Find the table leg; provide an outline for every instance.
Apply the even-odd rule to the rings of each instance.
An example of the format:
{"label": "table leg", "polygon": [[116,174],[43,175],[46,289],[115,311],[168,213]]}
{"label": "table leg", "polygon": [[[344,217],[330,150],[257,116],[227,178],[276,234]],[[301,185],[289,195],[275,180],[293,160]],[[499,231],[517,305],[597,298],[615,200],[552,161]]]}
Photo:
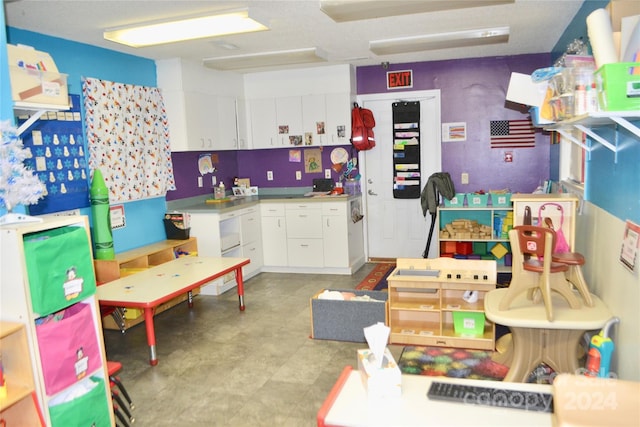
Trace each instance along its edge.
{"label": "table leg", "polygon": [[145,323],[147,338],[149,349],[149,353],[150,359],[149,361],[150,365],[154,366],[158,364],[156,352],[155,330],[154,327],[154,308],[144,308]]}
{"label": "table leg", "polygon": [[513,346],[512,362],[508,374],[503,381],[520,382],[526,382],[529,376],[540,363],[545,363],[557,373],[577,373],[578,368],[577,357],[577,347],[584,331],[578,330],[546,329],[510,327],[512,332]]}
{"label": "table leg", "polygon": [[244,297],[244,289],[243,282],[242,267],[235,268],[236,274],[237,289],[239,300],[239,308],[240,312],[245,310]]}

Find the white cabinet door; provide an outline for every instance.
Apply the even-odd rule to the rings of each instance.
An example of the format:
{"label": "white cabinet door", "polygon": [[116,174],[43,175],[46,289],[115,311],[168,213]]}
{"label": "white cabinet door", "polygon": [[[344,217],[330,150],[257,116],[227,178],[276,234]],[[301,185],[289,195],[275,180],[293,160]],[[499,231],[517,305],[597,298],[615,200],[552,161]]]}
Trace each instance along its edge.
{"label": "white cabinet door", "polygon": [[349,246],[349,233],[347,220],[346,203],[341,202],[339,203],[323,203],[323,213],[322,217],[324,265],[326,267],[350,267]]}
{"label": "white cabinet door", "polygon": [[250,259],[251,263],[243,268],[243,273],[247,278],[257,273],[261,268],[263,264],[262,247],[262,240],[260,210],[258,206],[247,208],[242,210],[240,216],[241,241],[242,245],[242,256]]}
{"label": "white cabinet door", "polygon": [[237,137],[237,149],[250,149],[249,140],[249,135],[248,122],[247,118],[248,112],[247,110],[248,104],[246,100],[239,98],[236,101],[236,115]]}
{"label": "white cabinet door", "polygon": [[287,246],[289,266],[292,267],[324,267],[323,252],[323,243],[321,238],[315,239],[295,238],[297,239],[288,239],[288,246]]}
{"label": "white cabinet door", "polygon": [[318,146],[327,145],[328,136],[326,133],[326,115],[327,117],[325,95],[321,94],[319,95],[307,95],[302,97],[302,103],[303,125],[305,134],[310,132],[312,139],[312,145]]}
{"label": "white cabinet door", "polygon": [[219,150],[235,150],[239,148],[238,139],[238,122],[237,118],[236,101],[235,97],[217,96],[217,118],[218,126],[216,130],[216,138],[214,141],[214,149]]}
{"label": "white cabinet door", "polygon": [[306,205],[299,205],[287,206],[286,210],[287,238],[313,238],[322,239],[322,228],[321,205],[318,203],[311,203]]}
{"label": "white cabinet door", "polygon": [[188,140],[187,145],[189,150],[200,151],[214,149],[215,134],[218,127],[218,108],[217,101],[214,96],[206,94],[194,92],[185,92],[186,131]]}
{"label": "white cabinet door", "polygon": [[278,137],[280,146],[286,146],[293,145],[290,137],[301,137],[300,143],[304,144],[304,135],[302,119],[302,100],[300,96],[291,96],[289,97],[280,97],[276,98],[276,115],[278,130]]}
{"label": "white cabinet door", "polygon": [[349,93],[338,93],[336,94],[328,94],[325,96],[326,108],[326,143],[323,145],[348,145],[351,132],[351,98]]}
{"label": "white cabinet door", "polygon": [[218,257],[222,256],[221,243],[220,226],[219,215],[215,214],[199,213],[190,213],[190,227],[191,225],[190,235],[197,238],[199,255],[206,256]]}
{"label": "white cabinet door", "polygon": [[263,262],[265,266],[288,266],[287,253],[287,241],[285,212],[284,205],[275,203],[266,203],[260,205],[261,215],[261,226],[263,257]]}
{"label": "white cabinet door", "polygon": [[250,105],[251,134],[252,148],[256,149],[271,148],[279,148],[279,143],[277,129],[276,111],[275,106],[275,98],[266,98],[262,99],[254,99],[249,101]]}

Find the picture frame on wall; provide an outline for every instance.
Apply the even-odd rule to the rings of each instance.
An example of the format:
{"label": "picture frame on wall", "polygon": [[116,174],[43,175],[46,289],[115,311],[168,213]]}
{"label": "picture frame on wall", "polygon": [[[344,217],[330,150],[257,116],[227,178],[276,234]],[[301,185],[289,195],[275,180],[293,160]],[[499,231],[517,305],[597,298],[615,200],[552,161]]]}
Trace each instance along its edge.
{"label": "picture frame on wall", "polygon": [[467,137],[467,127],[466,122],[457,122],[453,123],[442,123],[442,142],[461,142],[466,141]]}

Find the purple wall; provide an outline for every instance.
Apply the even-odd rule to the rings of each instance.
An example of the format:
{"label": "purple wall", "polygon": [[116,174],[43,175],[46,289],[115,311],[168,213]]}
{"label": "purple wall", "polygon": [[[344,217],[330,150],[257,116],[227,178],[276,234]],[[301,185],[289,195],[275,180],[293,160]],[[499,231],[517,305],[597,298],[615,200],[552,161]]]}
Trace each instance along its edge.
{"label": "purple wall", "polygon": [[[330,153],[334,147],[325,147],[321,149],[322,173],[306,173],[304,165],[304,154],[305,148],[299,148],[301,156],[301,162],[291,162],[289,159],[290,149],[271,149],[242,151],[221,151],[215,152],[218,156],[218,163],[213,164],[217,170],[214,174],[218,183],[223,179],[228,191],[230,190],[234,177],[251,178],[251,185],[256,185],[262,188],[287,187],[310,187],[314,178],[324,178],[324,169],[331,168]],[[197,178],[200,174],[198,167],[198,159],[201,154],[208,154],[212,152],[176,152],[172,154],[177,190],[167,193],[167,200],[172,200],[212,193],[211,174],[205,174],[203,177],[204,185],[201,189],[197,187]],[[266,177],[269,170],[273,171],[274,177],[273,181],[267,181]],[[337,182],[340,178],[339,174],[332,170],[332,178]],[[295,177],[295,171],[301,171],[302,179],[298,181]],[[350,146],[344,146],[350,152]]]}
{"label": "purple wall", "polygon": [[[515,192],[531,192],[543,181],[549,178],[550,148],[548,135],[536,132],[536,148],[504,149],[491,149],[489,145],[489,121],[526,118],[528,114],[522,106],[504,101],[512,71],[530,74],[536,69],[550,66],[550,54],[532,54],[515,56],[398,64],[391,64],[388,69],[378,66],[358,67],[357,72],[357,95],[389,92],[386,87],[386,71],[413,70],[413,87],[403,91],[411,91],[439,89],[441,93],[441,123],[456,122],[467,122],[467,140],[463,142],[442,142],[442,170],[450,173],[458,192],[509,188]],[[461,172],[469,173],[469,185],[461,185]],[[513,152],[513,163],[504,162],[505,151]]]}
{"label": "purple wall", "polygon": [[[399,64],[391,64],[387,70],[379,66],[358,67],[356,71],[358,95],[388,92],[386,86],[386,71],[413,69],[413,87],[407,91],[440,89],[441,93],[441,122],[467,122],[467,141],[442,143],[442,170],[451,173],[457,191],[464,192],[509,188],[514,192],[531,192],[543,181],[550,178],[550,147],[548,135],[538,132],[536,136],[536,147],[507,150],[489,148],[489,121],[524,118],[529,115],[521,106],[507,103],[505,99],[511,72],[530,74],[536,69],[549,66],[551,61],[550,54],[532,54],[526,55]],[[313,178],[323,178],[324,174],[305,174],[304,163],[293,163],[289,161],[289,149],[270,149],[232,152],[218,152],[219,160],[216,175],[218,181],[222,178],[229,189],[234,176],[250,178],[253,185],[265,188],[276,187],[311,187]],[[168,193],[167,200],[171,200],[211,193],[211,174],[205,174],[203,188],[197,188],[199,151],[172,154],[178,190]],[[331,147],[326,147],[322,152],[322,170],[331,167],[330,157]],[[468,173],[470,185],[462,185],[460,181],[462,171]],[[504,162],[505,151],[513,151],[513,163]],[[266,173],[269,169],[274,172],[274,181],[266,181]],[[302,170],[302,181],[295,180],[295,170]],[[331,172],[334,180],[338,180],[338,174]]]}

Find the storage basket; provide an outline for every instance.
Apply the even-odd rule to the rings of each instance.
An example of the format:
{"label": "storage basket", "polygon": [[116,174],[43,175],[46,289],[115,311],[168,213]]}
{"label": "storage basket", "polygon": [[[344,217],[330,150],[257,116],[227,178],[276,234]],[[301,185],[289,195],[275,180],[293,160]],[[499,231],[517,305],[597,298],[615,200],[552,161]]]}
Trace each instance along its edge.
{"label": "storage basket", "polygon": [[95,292],[96,284],[88,237],[84,227],[67,226],[31,234],[24,236],[24,246],[26,265],[33,309],[38,315],[43,316],[57,311],[89,296]]}
{"label": "storage basket", "polygon": [[364,335],[364,328],[380,322],[387,324],[387,308],[388,292],[376,291],[352,290],[335,290],[354,293],[358,296],[367,296],[376,301],[342,300],[321,299],[317,297],[324,291],[323,289],[311,298],[312,338],[354,342],[366,342]]}
{"label": "storage basket", "polygon": [[41,361],[46,392],[49,396],[53,395],[84,378],[101,366],[101,354],[96,332],[95,324],[92,317],[92,308],[89,304],[79,303],[64,310],[61,316],[49,318],[45,323],[36,324],[36,332],[38,344],[41,351]]}
{"label": "storage basket", "polygon": [[491,200],[493,208],[498,207],[511,207],[511,193],[491,193]]}
{"label": "storage basket", "polygon": [[462,207],[464,203],[465,198],[465,194],[463,193],[457,193],[451,200],[444,198],[444,203],[445,207]]}
{"label": "storage basket", "polygon": [[101,378],[95,377],[91,377],[75,385],[50,401],[49,411],[52,427],[86,426],[105,427],[110,427],[111,423],[107,397],[105,390],[105,381]]}
{"label": "storage basket", "polygon": [[479,336],[484,334],[485,314],[480,312],[463,312],[453,311],[454,327],[455,334],[466,336]]}
{"label": "storage basket", "polygon": [[466,197],[467,197],[467,206],[470,207],[487,207],[489,194],[486,194],[468,193]]}
{"label": "storage basket", "polygon": [[619,111],[640,110],[640,75],[638,71],[634,74],[632,70],[640,70],[640,62],[616,63],[606,64],[600,67],[595,73],[596,86],[598,93],[598,100],[601,111]]}

